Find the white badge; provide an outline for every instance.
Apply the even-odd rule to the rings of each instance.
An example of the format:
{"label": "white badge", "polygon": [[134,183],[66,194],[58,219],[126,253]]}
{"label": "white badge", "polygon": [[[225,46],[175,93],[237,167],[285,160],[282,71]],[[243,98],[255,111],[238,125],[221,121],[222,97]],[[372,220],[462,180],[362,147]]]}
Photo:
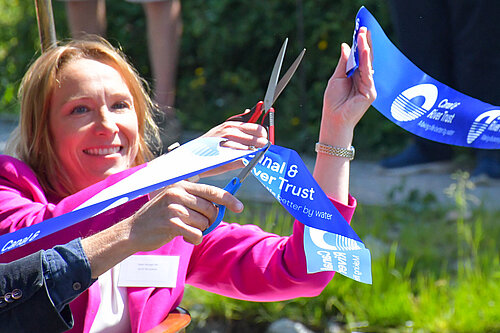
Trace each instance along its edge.
{"label": "white badge", "polygon": [[149,255],[134,255],[121,262],[118,283],[118,287],[164,287],[175,288],[177,279],[180,256]]}

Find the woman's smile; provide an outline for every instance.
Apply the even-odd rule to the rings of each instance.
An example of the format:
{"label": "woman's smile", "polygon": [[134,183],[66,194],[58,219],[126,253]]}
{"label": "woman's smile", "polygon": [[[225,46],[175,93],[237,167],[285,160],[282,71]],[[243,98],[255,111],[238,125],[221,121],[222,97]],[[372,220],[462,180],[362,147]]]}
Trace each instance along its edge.
{"label": "woman's smile", "polygon": [[122,149],[122,146],[112,146],[110,147],[91,148],[85,149],[83,151],[84,153],[93,156],[106,156],[115,154],[119,153]]}

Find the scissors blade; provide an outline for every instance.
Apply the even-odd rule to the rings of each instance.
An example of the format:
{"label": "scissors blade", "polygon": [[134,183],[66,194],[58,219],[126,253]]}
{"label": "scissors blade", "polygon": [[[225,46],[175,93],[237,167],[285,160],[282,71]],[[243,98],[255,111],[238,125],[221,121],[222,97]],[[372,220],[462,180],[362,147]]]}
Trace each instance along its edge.
{"label": "scissors blade", "polygon": [[260,160],[261,158],[267,151],[271,145],[271,142],[269,141],[264,148],[264,149],[257,153],[250,161],[240,173],[238,177],[241,184],[250,173],[251,171]]}
{"label": "scissors blade", "polygon": [[271,107],[273,103],[273,99],[275,94],[276,87],[278,83],[278,80],[285,53],[286,47],[288,42],[288,38],[286,38],[283,44],[276,60],[273,68],[268,86],[264,99],[264,113],[266,113]]}
{"label": "scissors blade", "polygon": [[279,81],[274,94],[273,102],[272,105],[275,102],[281,93],[287,85],[291,78],[294,74],[298,67],[305,53],[306,49],[304,48],[292,64],[280,81]]}

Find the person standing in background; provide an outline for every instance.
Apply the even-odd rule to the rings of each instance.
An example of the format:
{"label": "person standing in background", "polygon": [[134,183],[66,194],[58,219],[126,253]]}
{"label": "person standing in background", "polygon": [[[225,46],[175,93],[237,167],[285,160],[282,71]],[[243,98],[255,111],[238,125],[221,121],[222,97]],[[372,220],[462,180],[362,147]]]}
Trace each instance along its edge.
{"label": "person standing in background", "polygon": [[[493,0],[423,0],[419,1],[401,0],[388,0],[399,48],[410,60],[428,75],[460,92],[490,104],[500,105],[500,94],[496,85],[500,74],[500,59],[496,56],[500,51],[500,43],[494,36],[500,35],[500,27],[495,20],[500,14],[500,2]],[[451,171],[451,163],[454,152],[452,146],[439,143],[415,136],[413,142],[402,152],[379,162],[383,170],[391,173],[406,174],[418,172],[443,171]],[[471,175],[476,182],[487,182],[493,179],[500,179],[500,151],[475,149],[476,163]]]}

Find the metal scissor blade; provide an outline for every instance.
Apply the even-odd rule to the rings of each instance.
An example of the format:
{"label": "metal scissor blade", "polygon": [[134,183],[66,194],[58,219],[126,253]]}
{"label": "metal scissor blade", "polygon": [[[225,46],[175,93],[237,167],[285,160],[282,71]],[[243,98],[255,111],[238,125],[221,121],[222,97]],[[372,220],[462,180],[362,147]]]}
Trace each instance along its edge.
{"label": "metal scissor blade", "polygon": [[250,173],[251,171],[260,160],[261,158],[267,151],[271,145],[271,142],[269,141],[264,148],[264,149],[257,153],[250,161],[240,173],[238,177],[241,184]]}
{"label": "metal scissor blade", "polygon": [[300,63],[305,53],[306,49],[304,48],[287,71],[280,81],[279,81],[274,94],[273,103],[275,102],[281,93],[287,85],[291,78],[294,74]]}
{"label": "metal scissor blade", "polygon": [[282,46],[274,65],[268,86],[264,99],[264,113],[266,113],[272,106],[276,88],[284,57],[286,48],[288,42],[288,38],[286,38]]}

